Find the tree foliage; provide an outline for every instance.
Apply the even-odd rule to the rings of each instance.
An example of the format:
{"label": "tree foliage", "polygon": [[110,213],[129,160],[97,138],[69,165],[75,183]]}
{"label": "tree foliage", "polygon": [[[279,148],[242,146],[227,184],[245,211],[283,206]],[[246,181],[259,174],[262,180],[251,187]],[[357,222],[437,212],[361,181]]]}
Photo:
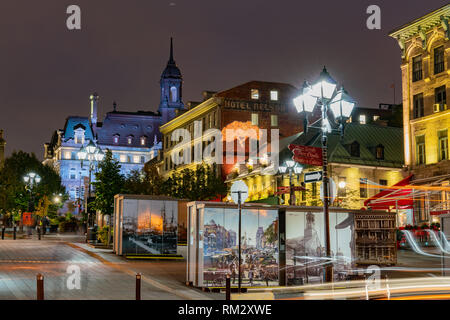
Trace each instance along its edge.
{"label": "tree foliage", "polygon": [[226,194],[227,189],[222,179],[218,174],[215,166],[204,164],[198,164],[195,170],[186,168],[180,171],[175,171],[170,177],[165,180],[159,175],[155,167],[150,167],[142,172],[134,171],[126,178],[124,192],[130,194],[164,195],[171,196],[176,198],[194,200],[211,200]]}
{"label": "tree foliage", "polygon": [[124,178],[120,173],[121,166],[117,160],[113,158],[111,150],[107,150],[104,160],[99,163],[98,170],[95,174],[96,181],[92,183],[95,191],[95,199],[91,204],[92,208],[103,214],[112,215],[114,208],[114,195],[121,193],[124,189]]}
{"label": "tree foliage", "polygon": [[[54,209],[60,206],[56,204],[44,203],[56,195],[65,194],[65,188],[61,183],[61,179],[59,175],[52,167],[42,164],[33,153],[28,153],[21,151],[13,153],[11,156],[5,159],[4,164],[0,171],[0,209],[2,213],[16,214],[19,212],[27,211],[30,203],[33,208],[41,208],[43,204],[45,208],[41,213],[47,215],[49,208]],[[32,193],[27,190],[23,177],[30,172],[38,174],[42,179],[39,184],[35,185],[32,190]]]}

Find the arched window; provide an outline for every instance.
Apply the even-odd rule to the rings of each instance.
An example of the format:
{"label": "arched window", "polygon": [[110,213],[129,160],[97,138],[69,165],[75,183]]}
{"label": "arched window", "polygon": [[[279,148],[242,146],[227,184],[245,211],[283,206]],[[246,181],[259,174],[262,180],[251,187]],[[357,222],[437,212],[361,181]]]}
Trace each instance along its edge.
{"label": "arched window", "polygon": [[170,98],[171,102],[177,102],[177,88],[174,86],[173,85],[170,89]]}

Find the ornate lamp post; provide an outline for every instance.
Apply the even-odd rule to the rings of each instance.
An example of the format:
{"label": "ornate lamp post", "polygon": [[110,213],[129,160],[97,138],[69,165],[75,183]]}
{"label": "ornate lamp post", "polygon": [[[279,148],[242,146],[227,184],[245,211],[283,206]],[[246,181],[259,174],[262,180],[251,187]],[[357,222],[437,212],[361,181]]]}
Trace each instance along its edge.
{"label": "ornate lamp post", "polygon": [[80,148],[77,154],[79,159],[81,160],[81,168],[83,168],[83,161],[88,160],[89,162],[89,174],[88,193],[88,197],[85,196],[85,209],[87,213],[87,222],[88,228],[90,225],[90,217],[89,212],[87,208],[88,200],[91,194],[91,177],[92,171],[95,167],[95,163],[104,159],[104,154],[102,150],[91,140],[85,147],[83,146]]}
{"label": "ornate lamp post", "polygon": [[[312,112],[316,105],[320,105],[322,110],[322,152],[323,166],[322,170],[323,198],[323,206],[325,222],[325,230],[326,254],[330,261],[327,265],[326,270],[326,281],[329,282],[333,280],[332,271],[330,241],[329,218],[329,184],[327,160],[327,133],[332,131],[328,116],[328,110],[331,109],[336,120],[340,123],[339,130],[342,138],[343,137],[345,120],[351,115],[355,103],[343,88],[336,92],[336,81],[332,78],[324,67],[317,82],[311,86],[306,81],[303,85],[301,94],[293,100],[298,112],[303,112],[306,118],[308,113]],[[307,122],[306,119],[304,129],[307,130]]]}
{"label": "ornate lamp post", "polygon": [[295,194],[293,190],[292,175],[293,172],[298,175],[302,172],[303,168],[301,166],[297,166],[295,161],[291,160],[286,160],[283,166],[279,166],[279,171],[283,176],[288,170],[289,172],[289,190],[290,194],[289,205],[295,205]]}
{"label": "ornate lamp post", "polygon": [[[37,174],[33,172],[29,172],[31,173],[26,174],[23,178],[26,185],[25,187],[30,193],[30,198],[28,204],[28,212],[30,212],[33,210],[32,205],[33,190],[34,186],[35,186],[40,183],[41,179],[41,177]],[[23,232],[23,213],[21,213],[20,230],[20,232]]]}

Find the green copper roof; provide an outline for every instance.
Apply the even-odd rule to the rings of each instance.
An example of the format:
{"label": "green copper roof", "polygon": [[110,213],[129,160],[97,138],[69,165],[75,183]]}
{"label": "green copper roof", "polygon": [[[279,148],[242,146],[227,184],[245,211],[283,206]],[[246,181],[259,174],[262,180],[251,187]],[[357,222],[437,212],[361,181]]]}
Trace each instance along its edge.
{"label": "green copper roof", "polygon": [[[348,123],[345,126],[344,136],[342,140],[338,132],[328,133],[328,161],[334,163],[356,164],[361,165],[401,168],[404,164],[403,151],[403,129],[369,124]],[[280,140],[280,163],[292,158],[292,152],[288,149],[288,145],[292,144],[321,147],[321,137],[320,120],[309,128],[307,133],[302,133]],[[350,151],[350,145],[355,142],[359,143],[360,149],[360,157],[351,156]],[[384,160],[377,160],[375,150],[378,145],[384,146]]]}

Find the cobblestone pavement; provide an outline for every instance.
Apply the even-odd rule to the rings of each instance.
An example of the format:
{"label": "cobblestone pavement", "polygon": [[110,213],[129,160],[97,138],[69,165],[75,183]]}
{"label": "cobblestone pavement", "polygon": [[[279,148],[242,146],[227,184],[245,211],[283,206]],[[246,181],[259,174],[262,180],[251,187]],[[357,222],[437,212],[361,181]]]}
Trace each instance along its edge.
{"label": "cobblestone pavement", "polygon": [[[74,299],[78,300],[91,299],[135,299],[135,273],[142,273],[142,288],[141,295],[142,299],[172,300],[181,299],[224,299],[223,294],[205,293],[199,290],[185,286],[183,282],[185,274],[185,261],[128,261],[111,253],[111,250],[95,249],[82,242],[72,241],[63,241],[69,239],[64,237],[39,241],[35,239],[15,240],[0,240],[0,299],[36,299],[36,274],[40,273],[44,275],[44,283],[45,299]],[[68,273],[68,266],[80,271],[80,289],[69,289],[67,283],[76,284],[73,273]]]}

